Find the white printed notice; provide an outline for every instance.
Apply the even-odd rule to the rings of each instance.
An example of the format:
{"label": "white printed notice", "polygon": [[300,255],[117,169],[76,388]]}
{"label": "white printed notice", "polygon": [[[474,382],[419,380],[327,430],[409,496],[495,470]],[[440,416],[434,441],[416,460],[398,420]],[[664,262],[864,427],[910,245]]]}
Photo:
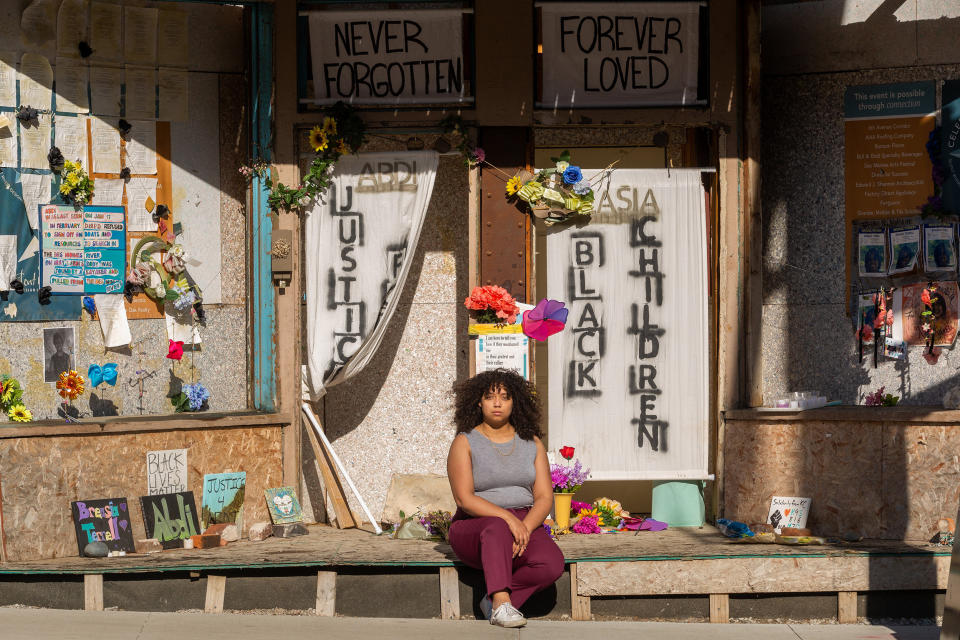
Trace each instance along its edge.
{"label": "white printed notice", "polygon": [[148,483],[148,495],[157,495],[187,491],[187,449],[153,451],[147,452],[146,459]]}
{"label": "white printed notice", "polygon": [[528,337],[523,334],[489,334],[480,336],[476,340],[476,365],[477,373],[501,368],[515,371],[526,379],[529,379],[529,361]]}
{"label": "white printed notice", "polygon": [[123,207],[87,205],[81,212],[69,205],[45,205],[40,212],[41,261],[40,286],[50,286],[53,294],[90,294],[122,292],[126,270],[126,233]]}
{"label": "white printed notice", "polygon": [[698,98],[699,40],[701,2],[597,3],[551,2],[540,5],[543,44],[542,61],[542,92],[537,101],[539,107],[656,106],[706,104],[705,96]]}
{"label": "white printed notice", "polygon": [[655,170],[625,169],[613,171],[597,190],[594,213],[587,224],[547,229],[547,298],[565,301],[570,309],[565,330],[549,338],[549,442],[573,446],[595,480],[642,480],[703,479],[708,477],[709,429],[709,337],[705,200],[700,170]]}
{"label": "white printed notice", "polygon": [[355,11],[315,11],[308,14],[316,104],[332,104],[341,101],[357,104],[401,104],[462,102],[465,98],[465,84],[469,70],[463,59],[463,15],[460,9],[437,9],[433,10]]}
{"label": "white printed notice", "polygon": [[784,527],[805,529],[812,499],[804,497],[787,497],[773,496],[767,520],[779,534]]}

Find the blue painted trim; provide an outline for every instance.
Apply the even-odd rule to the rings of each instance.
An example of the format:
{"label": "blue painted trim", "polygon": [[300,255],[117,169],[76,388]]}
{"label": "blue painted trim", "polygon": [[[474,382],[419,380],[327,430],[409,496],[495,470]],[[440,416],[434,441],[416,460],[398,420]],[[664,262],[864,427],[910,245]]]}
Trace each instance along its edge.
{"label": "blue painted trim", "polygon": [[[253,180],[251,197],[252,209],[251,223],[252,273],[252,399],[254,408],[263,411],[273,411],[276,407],[276,356],[274,339],[276,327],[275,292],[273,286],[270,257],[272,222],[267,202],[268,190],[263,179],[258,177]],[[271,163],[271,138],[273,68],[273,5],[266,3],[259,3],[250,7],[251,15],[251,127],[252,157]]]}

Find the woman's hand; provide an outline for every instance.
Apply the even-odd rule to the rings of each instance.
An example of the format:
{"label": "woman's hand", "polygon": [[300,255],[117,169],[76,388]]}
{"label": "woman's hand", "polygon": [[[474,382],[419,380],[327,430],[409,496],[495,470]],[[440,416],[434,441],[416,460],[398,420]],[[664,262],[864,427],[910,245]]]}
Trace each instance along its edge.
{"label": "woman's hand", "polygon": [[513,553],[513,558],[521,555],[525,550],[529,542],[530,532],[526,526],[521,520],[508,511],[503,518],[507,524],[514,538]]}

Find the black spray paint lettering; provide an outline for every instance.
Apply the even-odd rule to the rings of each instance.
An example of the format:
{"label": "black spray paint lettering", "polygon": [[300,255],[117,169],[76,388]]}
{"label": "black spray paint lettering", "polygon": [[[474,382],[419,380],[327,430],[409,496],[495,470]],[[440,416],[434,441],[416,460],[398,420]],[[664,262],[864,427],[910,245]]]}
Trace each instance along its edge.
{"label": "black spray paint lettering", "polygon": [[602,322],[602,297],[591,281],[591,275],[604,267],[604,239],[600,233],[590,232],[570,234],[570,253],[571,265],[568,271],[568,289],[572,315],[578,320],[572,330],[574,338],[572,359],[568,363],[565,391],[568,397],[595,397],[601,395],[600,365],[605,349],[605,337]]}
{"label": "black spray paint lettering", "polygon": [[[639,248],[639,261],[640,270],[630,270],[629,275],[636,278],[645,278],[645,301],[649,303],[654,296],[657,306],[662,306],[663,300],[663,290],[662,286],[664,275],[659,269],[659,251],[656,247],[652,249],[652,256],[648,256],[646,252],[647,248]],[[651,291],[655,286],[655,292]]]}
{"label": "black spray paint lettering", "polygon": [[407,247],[406,239],[404,242],[386,247],[387,278],[383,282],[381,286],[381,305],[385,304],[388,295],[396,286],[406,253]]}
{"label": "black spray paint lettering", "polygon": [[588,282],[588,268],[603,268],[605,260],[603,236],[596,232],[571,233],[571,264],[568,274],[568,297],[569,301],[588,300],[602,300],[597,290]]}
{"label": "black spray paint lettering", "polygon": [[643,364],[638,367],[634,365],[628,366],[628,390],[631,395],[644,394],[653,394],[657,395],[661,394],[661,390],[657,386],[655,380],[657,374],[657,370],[653,365]]}
{"label": "black spray paint lettering", "polygon": [[[578,49],[582,54],[582,89],[587,92],[609,92],[618,89],[622,91],[660,88],[669,81],[670,69],[663,55],[670,55],[672,46],[674,53],[683,53],[683,41],[678,37],[682,29],[682,20],[676,17],[602,16],[563,16],[559,19],[561,52]],[[597,54],[610,53],[598,60]]]}
{"label": "black spray paint lettering", "polygon": [[355,254],[356,248],[364,246],[364,217],[362,213],[348,210],[353,206],[353,188],[348,185],[345,189],[346,195],[346,203],[338,208],[337,196],[339,190],[335,188],[330,191],[332,216],[335,222],[337,241],[340,245],[340,265],[336,268],[329,268],[327,276],[327,308],[332,311],[339,310],[342,315],[340,324],[334,332],[334,354],[333,361],[325,374],[329,375],[336,367],[345,363],[347,359],[355,353],[365,334],[366,304],[361,300],[357,272],[358,263]]}
{"label": "black spray paint lettering", "polygon": [[638,344],[637,353],[640,360],[655,358],[659,354],[660,339],[665,333],[665,329],[650,323],[648,303],[643,305],[642,325],[638,322],[639,308],[635,302],[631,306],[631,325],[627,330],[628,334],[638,336]]}

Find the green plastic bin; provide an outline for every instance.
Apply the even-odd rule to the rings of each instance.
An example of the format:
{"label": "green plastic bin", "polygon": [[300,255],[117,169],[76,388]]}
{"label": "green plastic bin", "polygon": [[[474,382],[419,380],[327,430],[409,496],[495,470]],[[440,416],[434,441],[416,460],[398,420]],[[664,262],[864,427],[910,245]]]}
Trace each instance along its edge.
{"label": "green plastic bin", "polygon": [[665,522],[671,527],[701,527],[705,521],[705,508],[703,494],[706,482],[698,480],[695,481],[658,481],[653,483],[652,500],[652,518],[659,521]]}

